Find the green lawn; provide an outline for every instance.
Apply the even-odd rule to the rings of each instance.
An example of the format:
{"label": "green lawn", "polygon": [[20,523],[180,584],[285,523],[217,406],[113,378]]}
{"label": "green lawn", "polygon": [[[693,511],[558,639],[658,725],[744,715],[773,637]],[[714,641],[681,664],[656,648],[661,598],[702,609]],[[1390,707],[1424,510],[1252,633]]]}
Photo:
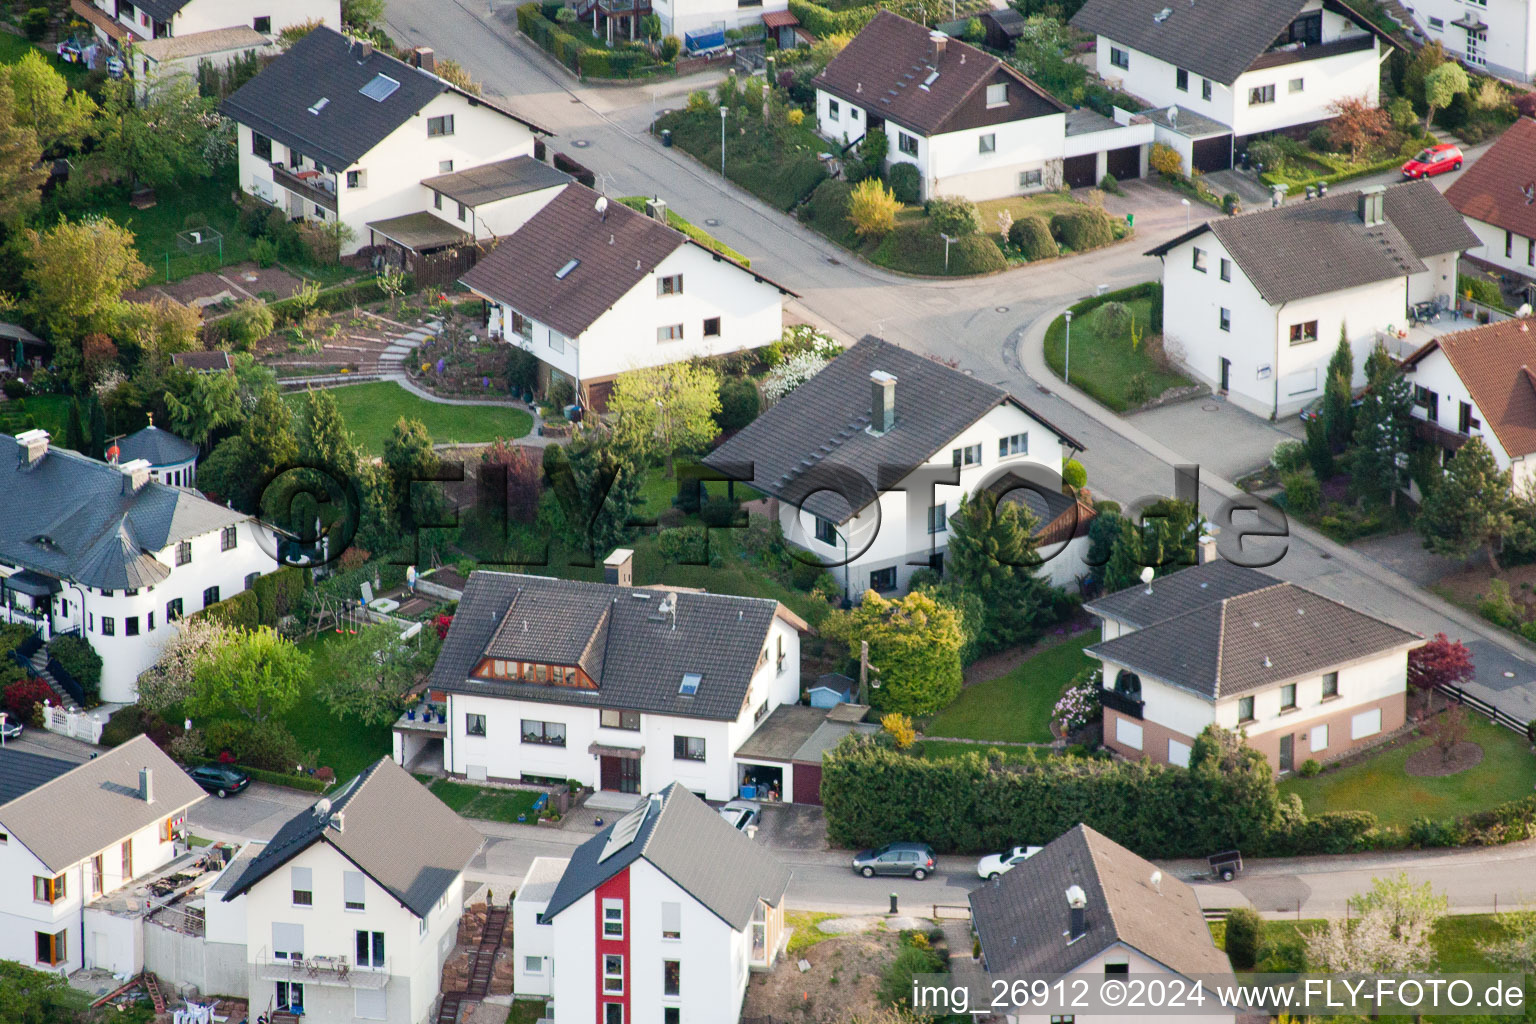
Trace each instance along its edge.
{"label": "green lawn", "polygon": [[835,913],[810,911],[787,911],[784,918],[785,928],[794,930],[786,947],[788,954],[797,955],[802,951],[828,939],[836,937],[834,934],[822,931],[817,927],[820,922],[839,916]]}
{"label": "green lawn", "polygon": [[[1133,348],[1129,336],[1109,337],[1102,329],[1103,305],[1074,320],[1071,326],[1070,383],[1116,412],[1124,412],[1139,405],[1148,398],[1155,398],[1168,388],[1188,385],[1192,382],[1178,373],[1161,369],[1148,353],[1144,338],[1151,335],[1152,299],[1144,298],[1127,303],[1133,314],[1136,329],[1144,335],[1142,344]],[[1045,355],[1050,368],[1059,376],[1065,376],[1066,325],[1063,318],[1058,318],[1048,329],[1044,345]],[[1146,397],[1138,400],[1131,380],[1139,374],[1146,374]]]}
{"label": "green lawn", "polygon": [[66,432],[66,425],[71,398],[65,395],[47,394],[6,402],[0,415],[0,422],[7,433],[15,433],[23,428],[24,416],[32,416],[38,428],[44,429],[61,442]]}
{"label": "green lawn", "polygon": [[[512,790],[478,786],[441,779],[433,779],[428,785],[429,790],[456,813],[462,816],[511,823],[517,823],[521,814],[529,823],[535,819],[533,805],[539,794],[530,791]],[[428,777],[418,776],[425,783]]]}
{"label": "green lawn", "polygon": [[[684,466],[692,464],[690,460],[679,460],[675,463],[673,476],[668,476],[663,465],[651,469],[641,487],[641,515],[647,518],[659,516],[673,507],[672,500],[678,493],[678,487],[684,472]],[[733,490],[738,501],[756,500],[762,496],[758,491],[743,483],[738,482]],[[726,497],[727,483],[716,481],[706,481],[701,484],[706,496]]]}
{"label": "green lawn", "polygon": [[520,998],[513,1001],[506,1019],[506,1024],[534,1024],[545,1016],[546,1001],[539,999],[524,999]]}
{"label": "green lawn", "polygon": [[[712,235],[693,224],[668,206],[667,213],[669,225],[711,250],[722,254],[749,267],[751,259],[721,242]],[[632,196],[619,199],[621,203],[643,214],[648,196]]]}
{"label": "green lawn", "polygon": [[921,756],[927,760],[941,760],[959,757],[969,753],[979,753],[984,754],[996,750],[1007,762],[1029,762],[1049,753],[1041,748],[1002,746],[990,746],[978,743],[966,743],[957,741],[923,740],[919,745]]}
{"label": "green lawn", "polygon": [[90,72],[82,64],[65,62],[57,57],[51,49],[37,47],[25,38],[6,32],[0,32],[0,65],[7,65],[19,62],[29,49],[37,49],[47,57],[50,64],[62,74],[71,87],[79,88]]}
{"label": "green lawn", "polygon": [[1050,729],[1053,708],[1068,682],[1082,669],[1096,663],[1081,652],[1083,648],[1099,641],[1099,630],[1093,630],[1048,646],[1021,663],[1008,674],[997,679],[968,686],[955,701],[928,723],[924,730],[925,735],[966,739],[1049,743],[1053,738]]}
{"label": "green lawn", "polygon": [[[141,259],[151,270],[150,284],[159,283],[180,279],[217,266],[243,261],[248,257],[251,239],[237,224],[237,208],[229,197],[236,187],[235,175],[231,172],[157,190],[155,206],[142,210],[134,209],[124,200],[96,210],[133,231]],[[221,265],[217,249],[200,258],[182,252],[177,243],[176,234],[185,229],[189,217],[200,218],[223,235]]]}
{"label": "green lawn", "polygon": [[[1507,914],[1483,914],[1451,915],[1441,918],[1430,937],[1436,953],[1436,969],[1472,973],[1499,973],[1503,970],[1491,962],[1478,948],[1479,944],[1504,937]],[[1272,943],[1304,936],[1322,927],[1323,919],[1286,920],[1265,920],[1265,942]],[[1211,923],[1210,928],[1217,945],[1224,950],[1225,921]]]}
{"label": "green lawn", "polygon": [[1431,743],[1424,737],[1341,769],[1326,771],[1313,778],[1290,778],[1280,784],[1281,791],[1298,793],[1309,814],[1343,810],[1371,810],[1386,824],[1403,826],[1422,816],[1443,820],[1482,810],[1529,795],[1536,784],[1536,759],[1531,756],[1528,742],[1511,731],[1473,717],[1468,738],[1482,745],[1485,755],[1482,764],[1452,776],[1437,778],[1410,777],[1402,770],[1405,760]]}
{"label": "green lawn", "polygon": [[1011,196],[977,202],[982,231],[990,233],[997,233],[997,215],[1006,208],[1014,221],[1033,216],[1043,217],[1048,222],[1053,214],[1083,205],[1069,193],[1047,191],[1026,196]]}
{"label": "green lawn", "polygon": [[[402,417],[420,420],[435,442],[490,442],[498,437],[515,438],[525,436],[532,428],[532,418],[526,411],[502,406],[461,406],[431,402],[418,397],[391,381],[375,381],[331,389],[348,428],[367,454],[380,454],[397,420]],[[289,402],[297,403],[303,400],[302,392],[288,395]]]}

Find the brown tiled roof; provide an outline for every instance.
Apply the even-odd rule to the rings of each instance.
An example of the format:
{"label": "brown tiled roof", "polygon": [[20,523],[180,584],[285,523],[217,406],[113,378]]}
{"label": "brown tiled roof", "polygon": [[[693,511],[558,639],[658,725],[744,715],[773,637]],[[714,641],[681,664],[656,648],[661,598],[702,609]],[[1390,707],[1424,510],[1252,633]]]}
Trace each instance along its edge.
{"label": "brown tiled roof", "polygon": [[[1536,237],[1536,176],[1536,120],[1520,118],[1446,190],[1445,197],[1462,215],[1529,238]],[[1525,193],[1527,187],[1533,191],[1530,198]]]}
{"label": "brown tiled roof", "polygon": [[1483,417],[1485,427],[1491,431],[1511,458],[1536,453],[1536,331],[1531,331],[1530,320],[1520,319],[1497,322],[1465,331],[1439,336],[1404,360],[1405,367],[1412,367],[1436,349],[1442,350]]}
{"label": "brown tiled roof", "polygon": [[788,10],[767,12],[762,15],[762,23],[769,28],[794,27],[800,24],[795,15]]}
{"label": "brown tiled roof", "polygon": [[173,364],[190,369],[204,371],[216,371],[229,370],[231,366],[228,352],[221,350],[196,350],[171,354]]}
{"label": "brown tiled roof", "polygon": [[1472,248],[1481,243],[1431,182],[1419,181],[1386,188],[1384,200],[1385,223],[1367,227],[1357,215],[1358,192],[1337,192],[1311,202],[1294,202],[1204,224],[1147,252],[1159,256],[1208,231],[1215,234],[1270,306],[1425,271],[1423,258]]}
{"label": "brown tiled roof", "polygon": [[1000,71],[1023,88],[1009,91],[1014,116],[999,120],[1016,120],[1065,111],[1065,107],[1031,81],[990,54],[955,39],[946,38],[944,50],[935,61],[931,54],[930,29],[885,10],[881,12],[834,58],[812,84],[928,137],[965,126],[952,123],[964,103]]}

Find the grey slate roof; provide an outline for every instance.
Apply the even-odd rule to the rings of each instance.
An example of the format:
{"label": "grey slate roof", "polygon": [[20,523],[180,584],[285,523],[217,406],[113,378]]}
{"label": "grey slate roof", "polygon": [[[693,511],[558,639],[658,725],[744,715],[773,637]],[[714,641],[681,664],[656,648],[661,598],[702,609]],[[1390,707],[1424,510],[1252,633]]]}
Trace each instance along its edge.
{"label": "grey slate roof", "polygon": [[[971,893],[969,899],[987,970],[994,979],[1036,973],[1066,973],[1117,943],[1124,943],[1181,975],[1231,974],[1226,957],[1215,947],[1192,887],[1167,872],[1156,887],[1150,881],[1156,866],[1081,824],[1051,842],[1032,857]],[[1068,946],[1069,912],[1064,892],[1074,884],[1082,888],[1087,898],[1085,935]]]}
{"label": "grey slate roof", "polygon": [[[1197,3],[1171,2],[1167,0],[1088,0],[1069,23],[1078,30],[1099,35],[1228,86],[1270,47],[1301,11],[1306,0],[1201,0]],[[1352,18],[1357,24],[1389,42],[1389,38],[1337,0],[1324,0],[1328,8]],[[1170,15],[1159,23],[1154,16],[1169,8]]]}
{"label": "grey slate roof", "polygon": [[384,756],[329,797],[330,811],[323,815],[308,807],[284,824],[223,894],[223,901],[232,901],[317,842],[327,842],[418,917],[424,918],[481,847],[484,837],[390,759]]}
{"label": "grey slate roof", "polygon": [[27,467],[25,449],[10,435],[0,435],[0,559],[47,575],[105,589],[131,589],[159,583],[169,575],[171,567],[152,556],[175,543],[250,519],[247,515],[209,501],[194,492],[149,481],[133,492],[120,469],[64,449],[52,448],[33,466]]}
{"label": "grey slate roof", "polygon": [[[642,587],[630,587],[478,570],[471,575],[432,673],[433,689],[583,706],[627,709],[686,717],[735,721],[780,606],[774,600]],[[597,691],[552,685],[469,678],[471,672],[483,657],[580,666],[598,685]],[[655,614],[662,599],[674,593],[677,601],[676,626]],[[695,696],[678,694],[682,675],[691,671],[704,677]]]}
{"label": "grey slate roof", "polygon": [[168,431],[162,430],[152,424],[117,441],[120,464],[140,459],[146,460],[154,467],[177,465],[195,459],[199,452],[198,446]]}
{"label": "grey slate roof", "polygon": [[[548,130],[456,88],[445,80],[371,48],[369,52],[331,28],[321,26],[308,33],[220,105],[221,113],[338,171],[355,163],[441,93],[458,92],[472,105],[482,105],[511,117],[537,132],[548,134]],[[375,101],[358,91],[381,73],[399,83],[399,87],[383,101]],[[329,102],[317,114],[309,111],[322,97]]]}
{"label": "grey slate roof", "polygon": [[[703,459],[705,464],[723,472],[750,466],[751,472],[739,477],[758,489],[834,522],[843,523],[875,499],[877,490],[889,487],[928,460],[993,408],[1006,402],[1014,404],[1071,447],[1082,451],[1084,446],[999,387],[875,337],[867,336]],[[871,372],[884,371],[897,376],[894,427],[880,436],[871,435]],[[826,489],[833,481],[847,491],[846,497]]]}
{"label": "grey slate roof", "polygon": [[[52,871],[58,872],[204,799],[204,791],[146,736],[140,736],[78,765],[0,805],[0,826],[29,850]],[[151,768],[153,804],[141,800],[139,789],[139,770],[144,767]]]}
{"label": "grey slate roof", "polygon": [[525,155],[423,179],[422,185],[470,207],[475,207],[503,199],[569,183],[574,180],[568,175],[530,156]]}
{"label": "grey slate roof", "polygon": [[1333,192],[1319,200],[1296,202],[1208,222],[1147,252],[1162,257],[1177,247],[1209,231],[1215,235],[1270,306],[1425,271],[1423,258],[1462,251],[1481,243],[1431,181],[1417,181],[1386,188],[1384,201],[1385,223],[1367,227],[1357,213],[1358,192]]}
{"label": "grey slate roof", "polygon": [[[0,807],[68,771],[74,767],[76,763],[17,749],[12,745],[0,748]],[[4,818],[0,815],[0,824],[4,824]]]}
{"label": "grey slate roof", "polygon": [[1136,628],[1141,628],[1227,598],[1273,586],[1278,580],[1268,574],[1219,558],[1204,564],[1188,567],[1154,580],[1150,589],[1140,584],[1097,598],[1084,605],[1084,610],[1095,615],[1114,619]]}
{"label": "grey slate roof", "polygon": [[727,823],[716,811],[675,782],[647,801],[645,818],[632,842],[605,860],[598,861],[618,821],[576,849],[542,917],[549,920],[642,857],[736,931],[744,930],[760,900],[777,907],[782,899],[791,873],[770,851]]}
{"label": "grey slate roof", "polygon": [[1158,678],[1214,701],[1314,676],[1366,658],[1419,646],[1423,638],[1288,582],[1278,582],[1271,586],[1210,603],[1085,649],[1088,654]]}
{"label": "grey slate roof", "polygon": [[135,6],[149,15],[157,21],[168,22],[188,4],[191,0],[136,0]]}

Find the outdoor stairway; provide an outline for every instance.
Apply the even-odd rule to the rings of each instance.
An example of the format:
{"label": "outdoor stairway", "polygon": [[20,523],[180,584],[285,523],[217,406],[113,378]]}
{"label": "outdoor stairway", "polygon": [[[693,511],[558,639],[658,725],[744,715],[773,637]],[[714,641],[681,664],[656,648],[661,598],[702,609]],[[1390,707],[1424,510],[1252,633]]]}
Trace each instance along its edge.
{"label": "outdoor stairway", "polygon": [[479,947],[474,956],[474,963],[469,982],[467,995],[474,999],[483,999],[487,994],[496,956],[500,946],[508,915],[508,907],[489,907]]}
{"label": "outdoor stairway", "polygon": [[[456,1024],[457,1019],[464,993],[445,993],[437,1015],[435,1019],[436,1024]],[[279,1024],[275,1020],[273,1024]]]}
{"label": "outdoor stairway", "polygon": [[377,358],[377,372],[380,377],[386,378],[403,376],[405,359],[411,356],[423,343],[437,335],[442,330],[442,322],[434,320],[419,328],[407,329],[403,334],[392,331],[386,331],[390,341],[386,349]]}
{"label": "outdoor stairway", "polygon": [[152,1002],[157,1017],[166,1014],[166,1003],[157,979],[153,973],[146,971],[143,975],[144,983]]}
{"label": "outdoor stairway", "polygon": [[59,683],[55,677],[47,670],[47,647],[40,647],[29,659],[33,674],[44,681],[56,695],[59,703],[67,712],[78,713],[82,710],[78,704]]}
{"label": "outdoor stairway", "polygon": [[286,1010],[274,1010],[270,1015],[269,1019],[272,1024],[300,1024],[301,1019],[299,1015]]}

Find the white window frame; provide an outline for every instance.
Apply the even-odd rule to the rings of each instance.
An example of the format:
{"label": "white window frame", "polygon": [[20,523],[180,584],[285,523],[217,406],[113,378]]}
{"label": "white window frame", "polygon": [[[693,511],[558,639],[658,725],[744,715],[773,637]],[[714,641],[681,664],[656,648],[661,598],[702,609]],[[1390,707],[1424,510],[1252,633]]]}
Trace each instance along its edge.
{"label": "white window frame", "polygon": [[660,326],[657,329],[657,343],[664,343],[684,340],[685,336],[683,323]]}
{"label": "white window frame", "polygon": [[994,131],[993,133],[984,133],[978,137],[978,153],[982,155],[989,154],[994,154],[996,151],[996,135]]}
{"label": "white window frame", "polygon": [[1351,719],[1350,740],[1355,741],[1379,734],[1382,730],[1382,708],[1374,707],[1355,714]]}
{"label": "white window frame", "polygon": [[[600,939],[605,940],[622,940],[625,933],[625,906],[623,900],[606,898],[602,901],[603,921],[603,927]],[[617,924],[617,931],[609,931],[609,924]],[[616,911],[618,916],[613,916]]]}
{"label": "white window frame", "polygon": [[829,98],[828,103],[828,121],[840,121],[840,105],[838,100]]}
{"label": "white window frame", "polygon": [[[602,996],[614,996],[623,995],[625,991],[624,976],[624,954],[618,953],[603,953],[602,974]],[[610,971],[610,959],[617,960],[617,972]]]}
{"label": "white window frame", "polygon": [[986,88],[986,107],[991,108],[1007,106],[1008,102],[1008,87],[1006,82],[988,84]]}
{"label": "white window frame", "polygon": [[[661,918],[662,940],[667,941],[680,941],[682,936],[681,921],[682,906],[680,902],[664,901],[661,905]],[[676,926],[669,929],[668,924]]]}

